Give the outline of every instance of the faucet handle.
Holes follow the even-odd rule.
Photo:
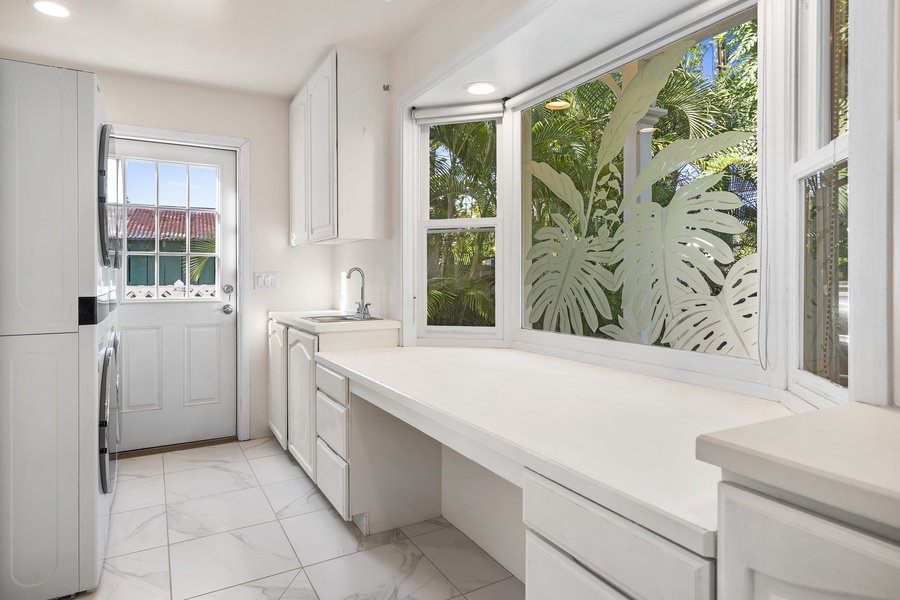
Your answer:
[[[364,318],[369,317],[371,316],[369,310],[370,305],[371,307],[371,303],[367,303],[363,306],[362,311],[362,313]]]

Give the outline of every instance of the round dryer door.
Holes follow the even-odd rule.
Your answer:
[[[112,369],[115,365],[115,355],[113,349],[110,345],[104,353],[100,384],[99,447],[100,469],[100,481],[103,492],[107,494],[113,493],[116,479],[116,451],[117,447],[116,434],[118,417],[117,413],[115,389],[109,384],[116,378]]]

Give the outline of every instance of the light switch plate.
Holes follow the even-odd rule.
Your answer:
[[[254,289],[278,289],[280,286],[280,272],[254,272]]]

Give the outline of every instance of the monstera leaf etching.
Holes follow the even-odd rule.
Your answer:
[[[707,138],[677,140],[671,143],[657,153],[647,166],[643,168],[625,195],[618,210],[619,214],[631,206],[640,195],[660,179],[696,160],[709,155],[738,145],[750,139],[752,135],[745,132],[735,131],[730,131]]]
[[[724,278],[715,261],[727,265],[735,260],[727,243],[712,232],[735,234],[745,230],[736,217],[720,212],[742,206],[740,199],[730,192],[707,191],[719,182],[723,175],[710,175],[681,187],[666,208],[654,203],[640,203],[633,206],[634,216],[625,219],[613,238],[616,245],[611,254],[610,264],[619,264],[615,272],[615,287],[622,286],[623,304],[631,308],[639,332],[649,328],[649,339],[652,344],[659,338],[667,321],[677,314],[673,304],[689,294],[710,295],[709,285],[704,277],[717,284],[724,284]]]
[[[644,340],[633,322],[624,318],[621,314],[618,317],[618,325],[608,325],[600,328],[600,331],[614,340],[640,344],[644,344]]]
[[[568,175],[559,173],[547,164],[532,161],[525,164],[525,172],[536,177],[542,182],[558,197],[570,207],[578,219],[582,235],[586,231],[587,225],[584,199]]]
[[[571,224],[558,214],[553,214],[552,218],[558,227],[544,227],[535,234],[536,243],[532,246],[527,256],[531,263],[525,277],[525,285],[530,286],[527,301],[531,309],[531,322],[535,323],[543,317],[543,329],[552,331],[556,330],[566,333],[584,334],[582,318],[586,320],[592,331],[596,331],[599,326],[598,313],[610,320],[612,315],[604,287],[611,288],[613,283],[613,275],[606,267],[610,257],[608,231],[603,228],[597,236],[578,237]]]
[[[597,164],[600,169],[613,160],[621,151],[627,138],[641,119],[645,116],[666,83],[672,71],[679,65],[685,54],[694,43],[692,40],[684,40],[673,45],[650,61],[621,89],[615,86],[615,80],[603,79],[619,99],[604,130],[597,156]]]
[[[705,295],[695,295],[684,297],[674,303],[674,308],[680,312],[672,319],[662,341],[676,348],[748,358],[757,357],[758,283],[758,254],[751,254],[738,261],[731,267],[721,291],[717,296]]]

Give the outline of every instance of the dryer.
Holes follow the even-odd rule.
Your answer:
[[[95,74],[6,60],[0,60],[0,223],[0,515],[0,598],[7,600],[45,600],[96,588],[105,558],[110,510],[115,488],[118,393],[118,349],[116,326],[116,265],[121,216],[114,194],[107,191],[110,127],[103,128],[107,113]]]

